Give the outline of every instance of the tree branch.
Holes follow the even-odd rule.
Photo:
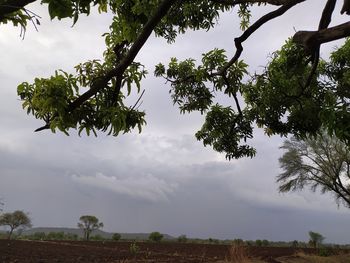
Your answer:
[[[234,6],[240,4],[269,4],[278,6],[285,5],[291,2],[293,2],[293,0],[210,0],[213,2],[226,5]]]
[[[159,6],[155,13],[150,18],[143,28],[143,29],[135,41],[132,45],[130,49],[120,62],[118,63],[116,67],[108,72],[103,76],[95,80],[90,87],[90,89],[81,95],[76,99],[68,105],[67,112],[72,112],[93,96],[98,92],[106,87],[109,81],[114,77],[121,76],[127,68],[133,61],[155,28],[161,20],[168,12],[171,7],[175,4],[177,0],[164,0]],[[44,126],[39,128],[34,131],[39,131],[50,128],[50,124],[49,123]]]
[[[307,0],[288,0],[286,4],[276,10],[269,13],[265,15],[258,20],[247,29],[240,37],[236,38],[235,39],[236,52],[234,56],[225,66],[221,68],[217,75],[221,75],[231,66],[238,60],[243,50],[243,48],[242,43],[246,40],[258,29],[263,25],[269,21],[277,17],[282,15],[291,8],[300,3],[305,1]]]
[[[167,13],[176,1],[172,0],[164,0],[159,6],[155,13],[148,21],[145,25],[142,31],[131,47],[129,51],[116,67],[110,71],[104,76],[94,82],[89,90],[83,94],[74,101],[69,105],[68,110],[70,112],[77,108],[94,95],[99,91],[104,88],[111,79],[116,76],[122,74],[133,61],[137,55],[140,50],[148,39],[154,29],[160,21]]]
[[[2,3],[0,5],[0,21],[6,17],[8,15],[14,12],[18,11],[22,9],[27,5],[36,1],[38,0],[9,0]]]
[[[300,31],[296,33],[293,37],[293,41],[296,43],[301,45],[309,52],[313,50],[319,45],[329,42],[344,38],[350,36],[350,22],[347,22],[336,26],[321,30],[317,31]]]

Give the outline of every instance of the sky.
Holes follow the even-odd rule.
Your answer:
[[[136,59],[146,65],[150,75],[141,84],[145,91],[140,108],[146,112],[147,123],[141,135],[136,132],[116,137],[101,134],[97,137],[78,136],[73,130],[69,136],[48,131],[33,133],[42,124],[22,110],[21,103],[16,95],[16,86],[24,81],[32,82],[35,77],[49,77],[59,68],[74,74],[74,66],[81,62],[102,57],[104,46],[103,33],[107,32],[111,17],[94,13],[87,17],[81,17],[75,26],[71,28],[71,21],[50,21],[46,7],[35,4],[27,7],[42,17],[38,32],[29,24],[24,40],[20,36],[20,29],[6,25],[0,25],[0,48],[1,52],[0,75],[0,197],[4,203],[4,211],[22,210],[29,213],[35,227],[76,227],[79,217],[86,214],[96,215],[104,224],[104,230],[111,232],[148,232],[157,231],[175,236],[184,234],[189,237],[230,239],[241,238],[246,240],[265,239],[276,241],[308,240],[308,231],[317,231],[326,237],[326,242],[350,243],[349,209],[336,205],[331,195],[321,195],[308,190],[280,195],[275,177],[280,173],[278,158],[284,153],[279,148],[284,138],[265,136],[261,130],[256,130],[252,143],[257,149],[257,157],[227,161],[224,156],[203,145],[195,139],[194,134],[201,126],[204,117],[199,114],[181,115],[171,101],[168,84],[162,79],[153,77],[154,66],[160,62],[167,63],[171,57],[200,59],[200,55],[216,47],[227,49],[229,56],[234,53],[233,38],[240,35],[239,22],[235,11],[222,15],[215,30],[207,32],[191,32],[178,38],[175,44],[169,45],[165,40],[153,37],[149,40]],[[263,27],[244,43],[244,52],[241,57],[250,65],[250,72],[259,71],[266,64],[269,54],[278,49],[296,30],[315,30],[322,7],[319,0],[311,0]],[[272,8],[263,7],[253,10],[253,21]],[[321,52],[325,57],[341,42],[325,45]],[[341,6],[337,6],[334,25],[347,19],[338,15]],[[137,100],[137,94],[131,94],[130,105]],[[315,15],[310,15],[309,10],[313,10]]]

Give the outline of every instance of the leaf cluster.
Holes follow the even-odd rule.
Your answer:
[[[279,190],[282,192],[300,190],[309,185],[313,191],[320,189],[322,193],[330,192],[334,195],[338,204],[342,202],[346,206],[350,207],[350,151],[349,146],[344,143],[334,136],[330,136],[324,131],[316,137],[310,136],[303,140],[293,137],[289,140],[286,140],[281,148],[285,151],[283,155],[279,160],[283,172],[277,178],[277,182],[280,183]]]
[[[196,111],[206,114],[205,122],[200,130],[196,134],[196,138],[203,141],[203,145],[211,145],[216,151],[225,153],[227,159],[238,158],[245,156],[253,157],[256,151],[251,147],[245,144],[246,140],[252,138],[252,121],[249,116],[249,112],[241,111],[239,104],[238,109],[234,110],[232,106],[226,107],[214,102],[215,94],[219,92],[237,99],[237,94],[242,92],[242,79],[247,73],[247,65],[242,60],[235,63],[223,74],[218,73],[223,66],[229,63],[224,49],[215,49],[202,55],[201,65],[197,66],[194,59],[189,59],[179,62],[176,58],[172,58],[167,68],[162,64],[157,65],[155,71],[155,76],[161,76],[171,83],[171,88],[170,92],[174,103],[178,105],[181,113]]]

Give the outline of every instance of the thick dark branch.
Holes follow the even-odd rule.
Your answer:
[[[334,11],[334,10],[337,0],[328,0],[326,4],[322,13],[321,19],[320,20],[319,27],[318,29],[320,30],[328,28],[328,27],[331,22],[332,15]]]
[[[331,23],[332,15],[334,11],[336,3],[337,0],[328,0],[325,6],[319,23],[319,27],[318,30],[322,30],[328,28],[329,24]],[[320,55],[320,45],[318,45],[315,49],[313,55],[312,68],[308,78],[305,85],[305,88],[311,85],[312,79],[316,72],[318,66]]]
[[[317,31],[300,31],[295,34],[293,38],[293,41],[298,44],[302,45],[305,49],[305,50],[310,51],[314,50],[319,45],[329,42],[344,38],[350,36],[350,22],[348,22],[329,28]]]
[[[176,3],[176,0],[164,0],[159,6],[152,17],[148,21],[128,52],[115,68],[106,73],[105,75],[95,80],[90,87],[90,89],[81,95],[68,106],[67,112],[71,112],[79,107],[86,101],[96,94],[96,93],[105,88],[110,80],[115,77],[121,76],[127,68],[133,61],[155,28],[161,20],[168,12],[171,7]],[[39,131],[51,128],[48,122],[47,124],[34,131]]]
[[[294,0],[210,0],[213,2],[226,5],[233,6],[240,4],[269,4],[279,6],[287,4],[293,1]]]
[[[22,9],[27,5],[36,1],[38,0],[9,0],[7,1],[2,2],[4,3],[0,3],[0,21],[10,14],[14,12],[18,11]]]
[[[348,15],[350,15],[350,0],[344,0],[343,6],[341,10],[341,14],[346,13]]]
[[[263,25],[269,21],[273,19],[282,15],[291,8],[300,3],[305,1],[307,0],[294,0],[290,1],[286,1],[289,2],[278,9],[267,14],[262,17],[249,27],[240,37],[236,38],[235,39],[236,52],[233,58],[222,68],[220,70],[217,75],[221,75],[231,66],[238,60],[243,50],[243,48],[242,43],[246,40],[258,29]]]

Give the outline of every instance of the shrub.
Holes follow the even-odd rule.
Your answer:
[[[326,257],[331,256],[331,254],[332,254],[330,250],[324,247],[323,247],[319,249],[318,254],[319,256]]]
[[[112,240],[115,241],[119,241],[121,239],[121,235],[118,233],[114,233],[112,236]]]
[[[265,246],[269,246],[269,241],[265,239],[263,240],[262,241],[262,246],[267,247]]]
[[[150,232],[149,239],[150,240],[154,242],[159,242],[163,239],[163,235],[161,233],[157,232],[152,232],[151,234]]]
[[[181,235],[177,238],[178,242],[182,243],[186,243],[188,240],[186,235]]]
[[[133,242],[130,246],[130,247],[129,249],[131,254],[135,256],[136,256],[136,255],[138,252],[140,248],[138,247],[140,246],[137,246],[136,242]]]
[[[263,243],[260,239],[259,239],[255,241],[255,245],[259,247],[261,247]]]

